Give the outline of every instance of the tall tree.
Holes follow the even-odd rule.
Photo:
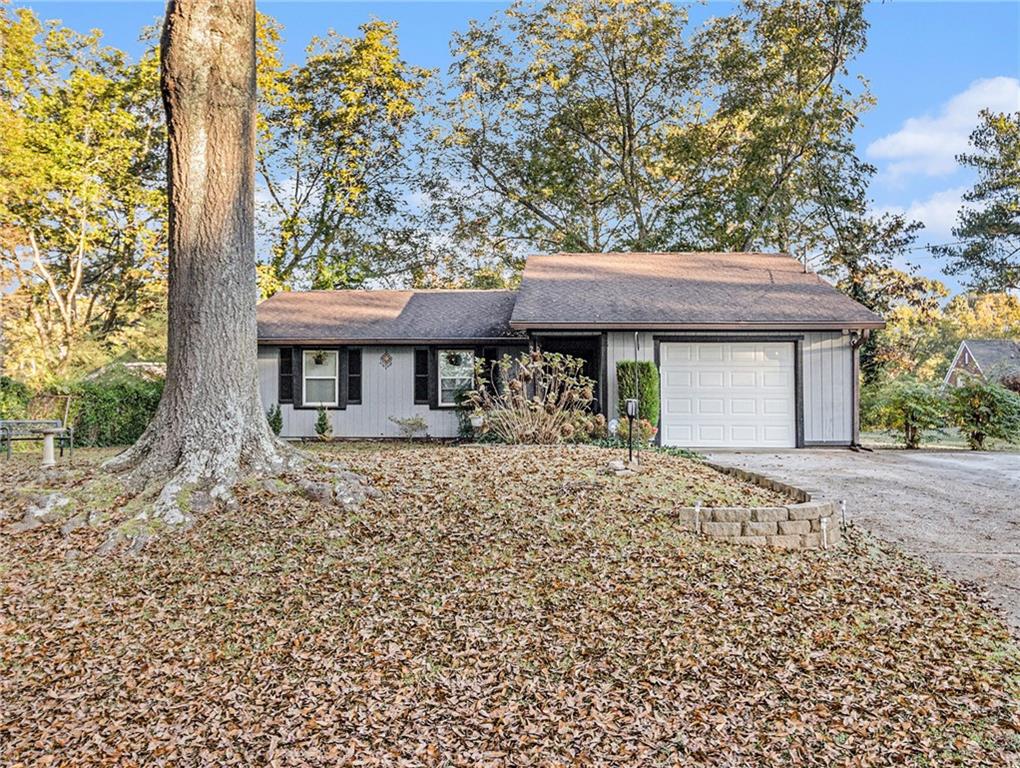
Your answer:
[[[377,20],[363,25],[355,38],[333,34],[311,40],[304,63],[284,68],[278,57],[279,26],[267,17],[261,17],[259,73],[261,104],[257,167],[266,191],[261,207],[261,222],[272,247],[270,260],[259,269],[263,294],[286,285],[305,283],[318,288],[356,287],[368,279],[408,273],[427,255],[410,195],[420,192],[424,182],[421,165],[412,161],[411,125],[418,113],[422,92],[430,73],[401,60],[394,25]]]
[[[779,3],[745,0],[736,13],[715,19],[699,30],[688,29],[686,9],[670,2],[551,0],[538,4],[519,1],[504,14],[453,38],[455,92],[445,102],[445,158],[459,182],[448,205],[459,231],[512,263],[527,250],[781,250],[795,253],[854,285],[882,269],[912,241],[915,227],[899,217],[871,218],[867,187],[875,169],[857,159],[851,135],[861,112],[872,103],[865,85],[857,92],[848,85],[850,63],[865,45],[867,24],[859,1],[785,0]]]
[[[255,304],[257,293],[254,250],[255,30],[254,0],[223,3],[210,0],[169,0],[161,43],[161,85],[168,129],[169,209],[169,326],[166,388],[154,419],[137,443],[106,465],[115,471],[130,471],[129,478],[136,487],[155,484],[160,490],[155,502],[155,514],[168,523],[179,523],[186,517],[179,496],[195,489],[205,489],[213,499],[231,499],[231,488],[241,470],[268,471],[278,468],[285,457],[282,446],[271,434],[260,401],[257,382]]]
[[[28,378],[60,377],[93,363],[98,347],[162,306],[165,265],[162,256],[164,237],[163,132],[158,93],[158,62],[154,51],[147,51],[138,62],[130,62],[122,52],[103,45],[99,33],[79,35],[53,22],[43,27],[29,10],[10,15],[0,6],[0,224],[0,270],[17,288],[7,305],[17,307],[19,317],[9,317],[9,338],[18,342],[7,359],[13,371]]]
[[[968,286],[979,291],[1020,290],[1020,111],[1011,113],[993,113],[985,109],[981,114],[981,123],[971,135],[970,142],[974,151],[957,156],[958,162],[977,170],[978,181],[962,198],[973,205],[962,207],[952,234],[960,243],[935,247],[933,252],[948,260],[947,273],[965,276]]]

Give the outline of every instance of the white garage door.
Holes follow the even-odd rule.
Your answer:
[[[674,446],[713,447],[796,447],[795,381],[794,343],[790,342],[721,342],[662,343],[660,351],[662,445]]]

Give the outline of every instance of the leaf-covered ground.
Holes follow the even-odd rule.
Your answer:
[[[79,485],[88,471],[42,482],[25,456],[0,468],[0,604],[0,765],[388,765],[1009,766],[1020,751],[1020,654],[1000,623],[968,592],[859,533],[837,552],[781,553],[702,541],[679,529],[665,487],[680,500],[683,486],[707,503],[740,499],[749,491],[693,462],[658,454],[641,478],[607,478],[595,473],[609,455],[603,449],[362,445],[325,448],[374,479],[382,495],[351,512],[255,486],[242,491],[240,509],[203,518],[189,532],[158,538],[138,556],[93,557],[106,531],[84,526],[62,537],[58,521],[20,534],[9,533],[13,487]]]

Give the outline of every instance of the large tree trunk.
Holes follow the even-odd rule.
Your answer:
[[[173,523],[186,519],[181,493],[204,489],[214,498],[227,499],[240,470],[274,471],[282,467],[285,447],[271,435],[259,398],[256,365],[256,278],[254,246],[255,0],[169,0],[161,45],[161,83],[169,136],[169,321],[166,387],[156,415],[139,442],[109,463],[111,469],[128,471],[132,484],[162,487],[154,509],[158,517]]]

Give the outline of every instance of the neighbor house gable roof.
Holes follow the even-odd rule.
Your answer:
[[[353,343],[417,343],[485,341],[515,336],[509,325],[515,293],[504,290],[346,290],[333,291],[282,292],[259,304],[257,311],[259,342],[264,344]]]
[[[512,328],[526,329],[586,327],[592,328],[699,329],[792,329],[879,328],[885,324],[878,315],[843,294],[816,275],[805,270],[799,261],[786,254],[700,252],[696,253],[564,253],[530,256],[525,267],[511,319]]]
[[[961,351],[965,346],[970,352],[971,356],[984,376],[1003,376],[1012,374],[1020,371],[1020,342],[1012,340],[966,339],[961,344]]]

